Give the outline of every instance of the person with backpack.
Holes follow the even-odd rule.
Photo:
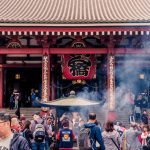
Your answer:
[[[73,148],[73,141],[75,137],[75,136],[74,132],[70,129],[69,128],[69,121],[70,120],[66,119],[64,120],[63,120],[62,124],[63,128],[57,133],[56,138],[58,140],[59,144],[59,149],[64,148],[68,148],[66,149],[71,148],[69,149]]]
[[[40,116],[40,112],[36,112],[33,116],[33,120],[31,122],[31,131],[33,135],[32,146],[32,150],[44,150],[45,148],[45,141],[46,133],[44,125],[44,121]]]
[[[32,150],[45,150],[45,138],[46,134],[45,133],[45,129],[43,124],[36,124],[35,130],[33,134],[34,139],[34,143],[32,143]]]
[[[28,142],[30,149],[32,149],[32,145],[31,141],[33,138],[33,133],[32,135],[30,128],[31,130],[31,122],[28,120],[26,120],[24,124],[24,127],[22,131],[22,135]]]
[[[97,126],[96,115],[95,113],[90,113],[89,115],[89,119],[87,123],[83,125],[85,126],[81,128],[79,132],[78,139],[78,145],[80,150],[97,150],[97,147],[96,142],[98,142],[100,146],[100,148],[101,150],[105,150],[104,142],[101,134],[101,131],[98,125]]]
[[[31,120],[31,132],[33,133],[35,130],[36,124],[44,124],[44,120],[40,117],[40,112],[35,112],[33,115],[33,120]]]
[[[18,133],[13,133],[12,134],[10,125],[11,123],[11,116],[8,114],[4,113],[0,113],[0,149],[2,150],[6,149],[4,150],[30,150],[27,140]]]

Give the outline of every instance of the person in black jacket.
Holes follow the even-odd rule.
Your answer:
[[[142,116],[141,115],[141,120],[144,124],[148,125],[148,115],[146,111],[147,110],[144,110]]]
[[[33,135],[30,129],[31,129],[31,122],[28,120],[26,120],[24,126],[23,130],[22,131],[23,136],[28,142],[30,148],[32,148],[32,145],[31,140],[33,139]]]
[[[11,121],[10,123],[11,118],[9,114],[1,113],[0,114],[0,149],[11,150],[30,150],[29,145],[26,139],[19,134],[17,133],[12,133],[11,131],[11,127],[10,129]]]

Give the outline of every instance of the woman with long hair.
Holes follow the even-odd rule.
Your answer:
[[[28,141],[30,148],[32,148],[31,139],[33,139],[33,135],[31,131],[31,122],[28,120],[26,120],[24,126],[23,130],[22,131],[23,137],[26,138],[27,142]]]
[[[115,129],[114,131],[114,127],[113,122],[108,121],[105,125],[105,129],[102,134],[105,146],[105,150],[120,150],[121,139],[120,138],[119,134]]]

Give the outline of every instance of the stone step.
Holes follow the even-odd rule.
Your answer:
[[[28,120],[31,120],[32,118],[32,114],[34,114],[34,112],[40,111],[40,108],[21,108],[20,111],[20,113],[25,115]],[[11,110],[7,108],[6,109],[2,108],[1,107],[0,111],[8,113],[11,115],[14,115],[16,110],[16,109]]]
[[[105,110],[94,109],[91,111],[96,112],[97,116],[97,120],[102,124],[106,122],[107,111]],[[32,114],[34,114],[34,112],[40,111],[40,108],[21,108],[20,112],[26,116],[26,118],[30,120],[31,118],[32,120]],[[115,112],[117,113],[117,121],[119,121],[124,122],[122,123],[128,126],[129,124],[128,119],[128,115],[126,110],[122,111]],[[6,109],[2,108],[1,110],[0,108],[0,111],[3,111],[11,114],[12,115],[14,114],[16,110],[9,110],[7,107]],[[150,114],[150,109],[147,109],[148,114]],[[94,111],[95,110],[97,111]]]

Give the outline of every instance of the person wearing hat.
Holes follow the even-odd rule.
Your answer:
[[[4,150],[4,149],[7,150],[30,150],[27,140],[23,137],[21,136],[17,133],[12,133],[11,130],[11,126],[10,128],[11,122],[11,118],[9,114],[4,113],[0,113],[0,138],[1,136],[0,143],[0,148]]]

